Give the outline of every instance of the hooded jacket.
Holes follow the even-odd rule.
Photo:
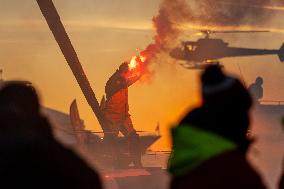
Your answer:
[[[226,137],[214,130],[210,130],[210,125],[206,129],[204,125],[210,124],[209,118],[204,115],[200,109],[197,109],[190,113],[181,123],[178,127],[172,129],[173,149],[173,153],[169,160],[169,172],[173,175],[170,189],[181,189],[185,188],[196,189],[206,189],[210,188],[227,189],[264,189],[265,187],[262,183],[261,179],[254,169],[249,164],[246,159],[244,147],[236,141],[230,139]],[[212,121],[212,125],[216,124]]]

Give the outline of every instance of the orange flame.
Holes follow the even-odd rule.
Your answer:
[[[133,56],[130,61],[128,65],[130,71],[131,70],[132,70],[136,68],[137,66],[137,60],[136,62],[137,56]]]
[[[140,54],[140,59],[143,64],[146,60],[146,57],[141,55]]]
[[[141,55],[134,56],[132,57],[128,65],[130,71],[131,70],[136,69],[139,64],[140,66],[140,64],[145,62],[147,58],[145,57],[147,56],[144,56],[140,54]]]

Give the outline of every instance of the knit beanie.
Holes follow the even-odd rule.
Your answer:
[[[250,121],[249,120],[249,111],[252,104],[252,100],[248,91],[240,81],[236,78],[225,74],[219,66],[215,65],[207,67],[201,76],[202,89],[202,93],[203,103],[202,108],[206,113],[205,119],[208,124],[204,124],[204,129],[206,129],[216,133],[235,142],[245,150],[249,143],[249,141],[246,136]]]

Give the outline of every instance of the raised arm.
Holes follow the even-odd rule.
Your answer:
[[[140,79],[142,75],[141,73],[137,73],[133,74],[129,74],[131,75],[126,79],[127,86],[129,87],[130,86]]]

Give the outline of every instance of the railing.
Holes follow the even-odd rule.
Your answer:
[[[146,151],[146,155],[154,155],[155,156],[159,154],[170,154],[173,152],[171,151]]]
[[[283,105],[284,105],[284,101],[280,100],[260,100],[259,103],[261,104],[276,105],[280,105],[278,106]]]

